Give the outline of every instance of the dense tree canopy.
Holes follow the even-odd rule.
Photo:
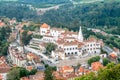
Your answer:
[[[4,27],[0,28],[0,52],[1,50],[0,55],[7,55],[7,51],[9,43],[8,44],[7,40],[9,36],[11,31],[10,27],[6,26],[8,27]]]
[[[58,4],[62,3],[69,2],[69,0],[28,0],[30,1],[26,0],[19,0],[20,2],[23,1],[21,2],[33,3],[49,3],[50,5],[50,3],[54,4]]]
[[[28,31],[24,31],[21,36],[22,36],[22,43],[23,45],[27,45],[29,43],[32,38],[32,34],[28,34]]]
[[[51,10],[46,13],[41,17],[41,21],[46,22],[54,26],[62,27],[66,27],[73,30],[78,30],[79,24],[80,26],[79,21],[81,21],[84,26],[88,27],[92,27],[105,26],[105,25],[110,26],[120,26],[119,20],[120,22],[120,17],[119,12],[120,14],[119,8],[120,10],[120,4],[119,6],[120,2],[118,1],[117,3],[116,1],[112,2],[108,1],[109,2],[105,1],[107,2],[103,2],[99,3],[101,2],[90,4],[84,4],[76,6],[71,4],[68,4],[61,7],[60,9],[56,10]],[[115,34],[118,30],[116,28]]]
[[[37,71],[38,70],[34,69],[30,71],[29,71],[22,67],[14,67],[16,68],[12,68],[8,73],[7,76],[7,80],[20,80],[21,77],[24,77],[30,75],[34,75]]]
[[[76,80],[119,80],[120,78],[119,74],[120,76],[120,64],[115,65],[114,63],[109,63],[106,68],[100,69],[98,72],[98,74],[92,73],[85,75],[75,79]]]
[[[36,18],[38,18],[37,14],[34,10],[30,9],[27,5],[19,4],[21,3],[9,2],[0,2],[0,16],[4,16],[8,17],[12,19],[14,17],[19,21],[21,21],[23,19],[28,20],[32,20],[36,19],[37,20]]]
[[[53,71],[51,67],[47,67],[44,73],[45,73],[45,78],[43,79],[48,80],[54,80],[54,78],[52,74],[52,70]]]

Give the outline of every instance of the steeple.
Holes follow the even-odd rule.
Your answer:
[[[81,27],[80,25],[78,36],[78,41],[83,42],[83,36]]]
[[[19,45],[20,45],[20,33],[18,29],[17,33],[18,31],[17,35],[17,39],[16,39]]]

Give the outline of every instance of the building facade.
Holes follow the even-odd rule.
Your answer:
[[[50,28],[50,26],[45,23],[40,27],[40,28],[40,35],[43,35],[43,39],[41,39],[45,42],[49,42],[53,43],[57,45],[57,50],[52,52],[51,56],[54,57],[56,56],[57,57],[63,57],[60,59],[65,59],[65,57],[74,56],[81,56],[85,54],[99,54],[101,51],[101,47],[102,45],[101,40],[99,40],[95,38],[92,37],[86,40],[85,41],[82,33],[82,29],[80,25],[79,32],[75,32],[66,30],[59,28]],[[55,51],[60,51],[62,49],[63,50],[62,52],[62,56],[61,55],[61,54],[58,54],[60,53]],[[41,32],[45,32],[43,33],[41,33]],[[44,28],[46,29],[43,29]]]

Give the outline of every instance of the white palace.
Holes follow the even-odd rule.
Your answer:
[[[43,44],[44,44],[44,43],[48,43],[49,42],[53,43],[57,45],[57,49],[54,51],[52,51],[51,55],[53,58],[62,59],[66,59],[66,57],[73,56],[81,56],[85,54],[99,54],[101,51],[101,47],[103,43],[102,40],[98,40],[94,38],[90,38],[86,40],[85,41],[82,33],[82,30],[80,25],[79,32],[74,32],[66,30],[59,28],[51,28],[48,24],[44,23],[45,24],[41,25],[40,30],[40,35],[42,35],[43,36],[42,41],[43,39],[43,43],[42,45],[41,43],[39,46],[39,47],[45,49]]]

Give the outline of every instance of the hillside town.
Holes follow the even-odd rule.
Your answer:
[[[113,49],[108,46],[104,43],[102,39],[99,39],[93,36],[90,37],[86,39],[84,38],[84,34],[82,31],[82,26],[80,25],[78,32],[70,31],[66,29],[53,27],[46,23],[40,24],[39,25],[37,30],[33,31],[28,31],[27,34],[32,34],[32,39],[30,39],[29,43],[26,45],[22,43],[21,39],[23,35],[22,34],[24,31],[23,27],[25,26],[28,27],[30,26],[30,22],[29,21],[17,22],[16,19],[12,19],[6,23],[1,20],[0,23],[0,28],[5,27],[8,25],[10,26],[12,32],[11,32],[8,40],[10,43],[8,47],[7,54],[6,56],[0,56],[0,80],[7,80],[7,75],[12,68],[18,67],[22,67],[29,71],[35,69],[38,71],[33,75],[25,76],[20,78],[20,80],[44,80],[45,76],[46,65],[53,67],[56,67],[56,70],[53,71],[52,74],[56,79],[57,80],[74,80],[74,79],[83,75],[88,74],[91,72],[97,73],[98,70],[105,67],[104,62],[104,58],[108,59],[111,62],[118,63],[118,59],[120,55],[120,52],[118,48],[114,47]],[[89,60],[92,58],[96,58],[94,57],[98,57],[99,59],[89,64]],[[53,47],[50,46],[46,47],[48,44],[53,45],[54,45],[54,49]],[[92,31],[97,32],[98,32],[97,28]],[[48,48],[53,48],[51,51],[47,51],[50,49]]]

